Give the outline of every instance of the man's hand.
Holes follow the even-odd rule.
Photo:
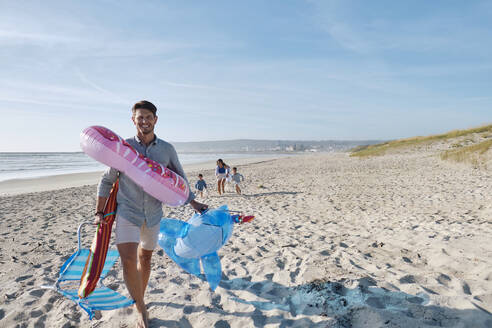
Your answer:
[[[207,209],[208,209],[208,205],[200,203],[194,200],[191,200],[189,204],[195,211],[201,214],[202,213]]]
[[[94,217],[93,225],[98,225],[99,223],[106,224],[106,222],[107,221],[103,220],[104,214],[101,212],[99,212],[95,214]]]

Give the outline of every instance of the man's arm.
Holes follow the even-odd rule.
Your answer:
[[[119,172],[113,168],[108,168],[103,174],[97,188],[96,211],[95,210],[94,225],[105,221],[102,221],[104,214],[104,208],[106,204],[111,189],[113,185],[116,181],[118,177]]]
[[[107,201],[108,197],[106,197],[98,196],[96,202],[96,213],[103,212]]]

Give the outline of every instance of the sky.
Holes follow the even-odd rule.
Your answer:
[[[8,1],[0,0],[0,151],[79,151],[79,133],[89,125],[104,125],[125,138],[134,135],[135,129],[131,120],[131,106],[141,99],[152,101],[158,108],[157,136],[169,142],[241,139],[338,140],[389,139],[433,134],[492,123],[492,1],[369,1],[331,0],[197,1]]]

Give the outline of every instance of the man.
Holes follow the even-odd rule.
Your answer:
[[[113,183],[119,178],[119,188],[117,196],[117,209],[115,233],[115,241],[122,260],[124,280],[131,297],[135,300],[137,313],[137,327],[141,328],[148,327],[148,317],[144,300],[144,296],[150,275],[152,253],[157,244],[159,229],[159,222],[163,215],[161,202],[148,194],[122,172],[110,168],[104,173],[98,186],[95,220],[96,224],[102,221],[104,207]],[[132,119],[137,131],[136,136],[125,140],[140,153],[177,173],[186,180],[186,177],[173,146],[157,137],[153,131],[158,118],[156,114],[157,108],[151,103],[147,101],[140,101],[132,107]],[[195,201],[191,190],[187,203],[191,205],[194,210],[200,213],[209,206]]]

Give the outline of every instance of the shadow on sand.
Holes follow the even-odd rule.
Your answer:
[[[301,192],[280,191],[276,192],[267,192],[251,194],[244,194],[228,193],[221,195],[208,195],[207,198],[234,198],[239,197],[250,198],[254,198],[267,196],[278,195],[295,195],[303,193]]]
[[[302,193],[300,192],[293,192],[285,191],[282,191],[278,192],[268,192],[252,194],[244,194],[245,197],[258,197],[274,195],[296,195]]]
[[[222,316],[221,320],[217,321],[213,327],[220,328],[229,328],[234,321],[231,317],[252,319],[251,327],[263,327],[268,324],[278,327],[331,327],[335,328],[364,327],[492,327],[492,314],[473,302],[476,308],[463,310],[437,306],[429,304],[429,296],[424,293],[413,295],[377,287],[373,278],[362,278],[355,281],[338,282],[318,281],[290,287],[274,282],[269,279],[260,282],[252,282],[251,277],[230,279],[224,276],[219,286],[227,291],[230,301],[252,305],[254,310],[245,312],[231,312],[223,310],[221,303],[221,297],[218,293],[212,298],[210,306],[198,306],[159,302],[151,302],[149,306],[165,306],[183,310],[183,314],[200,313],[215,313]],[[150,327],[192,327],[184,315],[179,321],[152,319]],[[317,316],[316,321],[311,320],[309,316]],[[278,310],[273,314],[267,314],[272,310]],[[319,316],[327,318],[319,321]]]

